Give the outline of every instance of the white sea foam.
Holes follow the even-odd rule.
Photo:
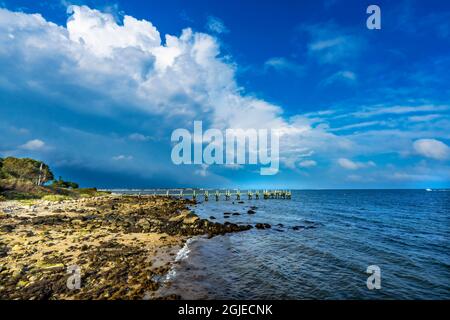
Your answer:
[[[177,254],[175,258],[175,262],[179,262],[188,258],[191,251],[190,247],[189,247],[191,243],[192,243],[199,237],[194,237],[189,239],[188,239],[184,245],[177,253]],[[173,264],[171,267],[164,280],[165,283],[170,281],[176,277],[176,264]]]

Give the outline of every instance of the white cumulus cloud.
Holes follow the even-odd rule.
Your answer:
[[[143,135],[144,134],[137,133],[133,133],[128,136],[129,139],[135,141],[143,142],[147,141],[151,139],[151,137]]]
[[[438,140],[434,139],[421,139],[414,141],[413,146],[414,150],[419,154],[426,157],[438,160],[444,160],[449,158],[450,152],[450,148],[444,143]]]
[[[343,135],[332,134],[330,127],[333,115],[327,114],[285,116],[281,107],[248,93],[236,81],[237,65],[229,58],[222,55],[219,41],[213,36],[187,28],[174,35],[163,35],[152,22],[124,15],[122,23],[118,23],[114,15],[83,6],[71,6],[67,25],[58,25],[47,20],[39,14],[29,14],[0,9],[0,94],[19,95],[32,101],[38,101],[44,106],[70,109],[80,113],[93,113],[119,121],[124,113],[123,121],[133,117],[135,129],[129,132],[141,131],[147,134],[133,133],[126,140],[145,141],[157,134],[171,136],[167,132],[177,128],[192,128],[192,120],[203,120],[205,128],[279,129],[280,135],[280,159],[284,165],[313,167],[313,160],[307,160],[313,154],[320,156],[327,155],[331,160],[344,155],[349,158],[375,151],[385,152],[399,149],[398,144],[422,137],[395,131],[397,139],[389,139],[371,132]],[[312,37],[307,51],[324,63],[335,63],[358,55],[362,46],[361,40],[345,31],[342,35],[331,28],[314,28],[307,30]],[[352,115],[358,118],[387,114],[398,115],[430,111],[434,113],[448,110],[446,106],[431,105],[418,107],[371,108]],[[269,59],[266,67],[298,73],[303,72],[303,67],[292,60],[284,58]],[[339,76],[351,81],[358,78],[345,66]],[[358,168],[372,164],[355,162],[346,159]],[[347,124],[348,129],[363,126],[359,122]],[[126,160],[128,155],[118,155],[116,160]],[[384,133],[390,136],[394,133],[390,131]]]
[[[35,140],[31,140],[20,146],[21,149],[32,151],[35,151],[44,149],[45,147],[46,146],[44,141],[37,139],[33,139]]]
[[[376,165],[373,161],[363,162],[356,162],[346,158],[339,158],[338,160],[338,164],[343,168],[349,170],[355,170],[363,168],[372,167],[376,166]]]
[[[132,160],[133,158],[132,156],[128,155],[120,155],[112,157],[113,160],[116,161]]]
[[[311,167],[313,167],[317,165],[317,162],[313,160],[306,160],[299,162],[299,166],[302,167],[306,168]]]

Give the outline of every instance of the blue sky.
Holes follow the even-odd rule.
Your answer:
[[[186,186],[261,188],[450,188],[450,100],[450,5],[443,1],[350,1],[338,0],[316,1],[45,1],[39,2],[0,0],[0,156],[34,157],[48,162],[57,175],[80,182],[84,186],[113,187],[181,187]],[[203,120],[206,126],[217,128],[283,128],[286,133],[280,141],[281,172],[273,176],[260,176],[258,167],[246,165],[238,167],[189,165],[175,166],[170,159],[170,133],[177,128],[192,129],[193,120]],[[382,30],[368,30],[366,8],[371,3],[381,7]]]

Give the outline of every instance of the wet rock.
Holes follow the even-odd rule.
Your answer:
[[[213,220],[217,219],[213,216],[210,216],[211,221],[212,220]]]
[[[253,210],[251,209],[246,212],[249,214],[255,214],[257,213]]]
[[[291,228],[294,230],[301,230],[316,229],[318,226],[318,224],[314,222],[306,222],[306,221],[304,222],[308,225],[298,225]]]
[[[231,215],[235,216],[239,216],[241,214],[237,212],[235,212]]]

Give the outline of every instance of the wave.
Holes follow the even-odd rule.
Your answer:
[[[192,237],[187,240],[184,245],[177,253],[174,262],[178,263],[188,258],[191,251],[190,246],[191,242],[192,243],[199,238],[197,237]],[[177,273],[176,270],[176,264],[172,264],[172,265],[169,271],[166,275],[162,283],[166,283],[171,281],[175,278]]]

